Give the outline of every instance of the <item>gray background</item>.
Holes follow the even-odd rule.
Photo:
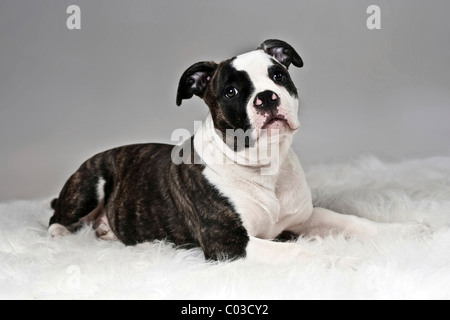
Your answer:
[[[186,68],[197,61],[208,60],[220,61],[255,48],[265,39],[278,38],[286,40],[298,50],[306,63],[303,69],[292,68],[291,73],[299,89],[302,101],[300,115],[303,126],[296,138],[294,146],[306,168],[312,164],[348,161],[363,154],[371,154],[388,161],[444,155],[450,155],[450,92],[450,2],[446,0],[372,0],[244,1],[228,0],[216,1],[206,0],[160,1],[128,0],[71,0],[0,0],[0,201],[22,198],[46,197],[58,193],[66,179],[89,156],[109,148],[125,144],[154,141],[169,142],[172,131],[177,128],[193,129],[193,121],[204,119],[207,108],[198,98],[185,102],[181,108],[175,106],[175,97],[179,77]],[[82,31],[69,31],[66,27],[66,8],[72,4],[80,5],[82,12]],[[382,12],[382,31],[368,31],[366,8],[372,4],[380,5]]]

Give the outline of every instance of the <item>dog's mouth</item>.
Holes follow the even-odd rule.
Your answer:
[[[285,116],[282,114],[277,114],[273,115],[273,114],[268,116],[263,125],[262,128],[263,129],[269,130],[274,129],[280,129],[278,130],[288,129],[288,128],[294,131],[298,130],[298,126],[297,126]]]
[[[277,117],[279,116],[270,118],[267,120],[266,121],[262,127],[262,129],[275,129],[280,128],[284,126],[288,125],[288,124],[287,120],[283,117]]]

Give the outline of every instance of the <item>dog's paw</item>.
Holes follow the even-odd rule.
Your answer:
[[[379,227],[378,232],[382,234],[386,232],[388,234],[395,234],[399,235],[403,237],[426,237],[432,235],[433,231],[431,227],[427,223],[423,222],[422,223],[416,222],[408,222],[406,223],[393,223],[385,224]]]
[[[105,241],[114,241],[118,240],[117,238],[108,225],[104,223],[100,223],[96,229],[95,231],[98,238]]]
[[[407,237],[411,236],[418,237],[423,237],[430,236],[433,232],[431,228],[428,224],[424,223],[414,222],[408,222],[410,223],[406,223],[400,224],[398,229],[401,235]]]
[[[53,224],[49,227],[48,231],[49,235],[53,238],[60,239],[58,238],[62,238],[72,233],[65,227],[59,224]]]

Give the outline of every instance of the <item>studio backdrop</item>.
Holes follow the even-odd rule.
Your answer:
[[[364,155],[372,155],[386,161],[450,155],[450,117],[450,2],[446,0],[370,0],[297,0],[268,1],[264,0],[180,0],[174,1],[122,0],[0,0],[0,201],[48,197],[56,194],[68,177],[86,159],[98,152],[120,145],[147,142],[171,142],[172,132],[180,127],[194,131],[194,121],[202,121],[207,113],[207,106],[198,98],[187,101],[180,107],[176,107],[176,92],[179,79],[185,69],[197,61],[219,61],[256,48],[266,39],[275,38],[287,41],[301,54],[305,64],[302,69],[292,69],[291,74],[298,87],[301,102],[299,113],[302,126],[295,138],[294,147],[305,167],[317,163],[346,162]]]

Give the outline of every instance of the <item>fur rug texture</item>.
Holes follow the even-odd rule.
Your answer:
[[[298,243],[317,253],[317,257],[305,263],[280,267],[270,264],[253,264],[246,261],[224,262],[205,262],[201,249],[177,250],[168,243],[160,242],[129,247],[117,242],[104,242],[97,239],[92,229],[88,227],[63,239],[51,239],[47,234],[47,224],[51,214],[48,203],[50,199],[35,201],[18,201],[0,204],[0,299],[450,299],[450,157],[406,161],[399,163],[385,163],[373,157],[364,157],[346,164],[320,165],[305,168],[316,206],[321,206],[343,213],[356,215],[382,222],[397,222],[418,221],[428,223],[433,233],[419,236],[407,236],[394,232],[380,234],[365,242],[337,237],[308,239],[300,238]],[[356,268],[337,265],[329,267],[321,258],[326,255],[361,257],[362,261]]]

